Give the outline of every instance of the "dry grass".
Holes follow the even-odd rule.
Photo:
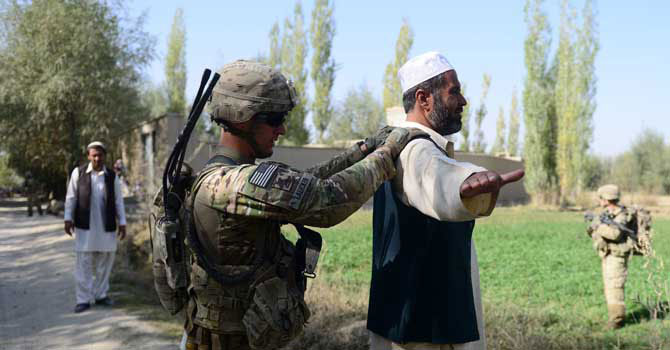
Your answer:
[[[659,271],[652,274],[654,280],[645,279],[646,274],[639,270],[640,260],[633,260],[627,290],[629,305],[627,327],[617,332],[606,332],[601,329],[606,319],[602,296],[599,266],[588,241],[583,237],[581,216],[575,213],[533,209],[526,206],[498,208],[496,215],[478,222],[476,237],[480,254],[486,324],[486,335],[489,349],[670,349],[670,320],[661,308],[670,298],[667,288],[667,268],[657,267]],[[365,326],[368,300],[369,263],[369,246],[370,213],[360,212],[336,227],[321,232],[328,244],[319,265],[318,278],[310,283],[306,296],[312,314],[304,334],[287,348],[293,349],[327,350],[368,348],[368,334]],[[123,294],[122,303],[124,307],[159,326],[169,335],[177,337],[181,334],[181,320],[171,316],[161,308],[155,295],[149,264],[148,233],[144,225],[131,225],[129,230],[132,236],[119,247],[118,267],[114,272],[112,288]],[[655,245],[661,255],[668,253],[668,220],[661,218],[654,225],[658,239]],[[656,292],[664,292],[658,298],[649,299]],[[639,291],[639,303],[632,302]],[[290,229],[286,231],[291,237],[296,234]]]

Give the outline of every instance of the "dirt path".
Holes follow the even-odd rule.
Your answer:
[[[64,234],[62,218],[50,215],[27,217],[24,203],[21,199],[0,200],[0,350],[49,349],[104,350],[127,349],[177,349],[176,340],[163,337],[152,327],[117,307],[112,308],[94,307],[80,314],[72,313],[75,304],[73,271],[74,263],[73,239]]]

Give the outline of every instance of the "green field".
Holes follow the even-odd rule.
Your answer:
[[[656,300],[667,306],[670,299],[670,267],[659,267],[659,259],[650,262],[650,267],[644,268],[645,259],[635,256],[631,262],[626,290],[627,324],[622,330],[604,331],[607,314],[602,288],[600,261],[584,231],[586,225],[581,213],[542,210],[525,207],[497,208],[492,217],[477,220],[474,236],[480,264],[481,284],[484,302],[488,349],[670,349],[670,315],[650,315],[649,309],[635,300]],[[288,348],[295,350],[368,349],[365,326],[371,261],[371,211],[361,210],[342,223],[329,229],[318,229],[324,237],[325,247],[318,269],[319,277],[310,285],[306,298],[313,313],[304,335]],[[148,242],[137,232],[133,244],[124,243],[111,286],[124,308],[144,319],[152,321],[177,340],[181,334],[181,321],[170,316],[158,306],[148,263]],[[670,217],[654,217],[654,248],[661,259],[670,257]],[[288,237],[297,238],[286,225]],[[665,283],[665,290],[658,288]]]
[[[480,263],[481,284],[486,314],[489,348],[542,349],[670,349],[670,319],[654,320],[647,309],[635,300],[659,300],[667,305],[670,295],[667,286],[670,275],[670,266],[662,269],[658,266],[659,259],[652,261],[649,268],[643,268],[645,259],[635,256],[631,262],[626,290],[627,324],[624,329],[616,331],[603,331],[607,314],[602,288],[600,261],[584,231],[586,225],[581,213],[550,211],[516,207],[496,209],[492,217],[477,220],[474,236]],[[327,285],[340,291],[350,298],[365,302],[370,275],[372,241],[371,236],[371,211],[360,211],[337,227],[321,230],[326,244],[325,255],[320,262],[320,277]],[[654,218],[654,247],[658,256],[662,258],[670,257],[670,218]],[[660,291],[659,286],[664,284],[666,289]],[[650,280],[650,270],[655,272]]]

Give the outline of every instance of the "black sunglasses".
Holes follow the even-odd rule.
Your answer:
[[[281,126],[285,123],[286,119],[286,115],[284,114],[275,115],[271,114],[260,114],[255,116],[256,120],[257,120],[266,124],[272,127],[276,128]]]

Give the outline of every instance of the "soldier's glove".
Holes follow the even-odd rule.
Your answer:
[[[384,143],[382,147],[388,148],[393,159],[396,159],[400,153],[408,143],[412,140],[416,138],[429,138],[428,134],[421,130],[416,128],[402,128],[398,127],[393,129],[389,134]]]
[[[391,126],[387,126],[379,129],[376,133],[369,137],[365,139],[364,143],[367,148],[365,153],[368,154],[372,152],[376,149],[384,144],[387,138],[392,131],[397,128]]]

